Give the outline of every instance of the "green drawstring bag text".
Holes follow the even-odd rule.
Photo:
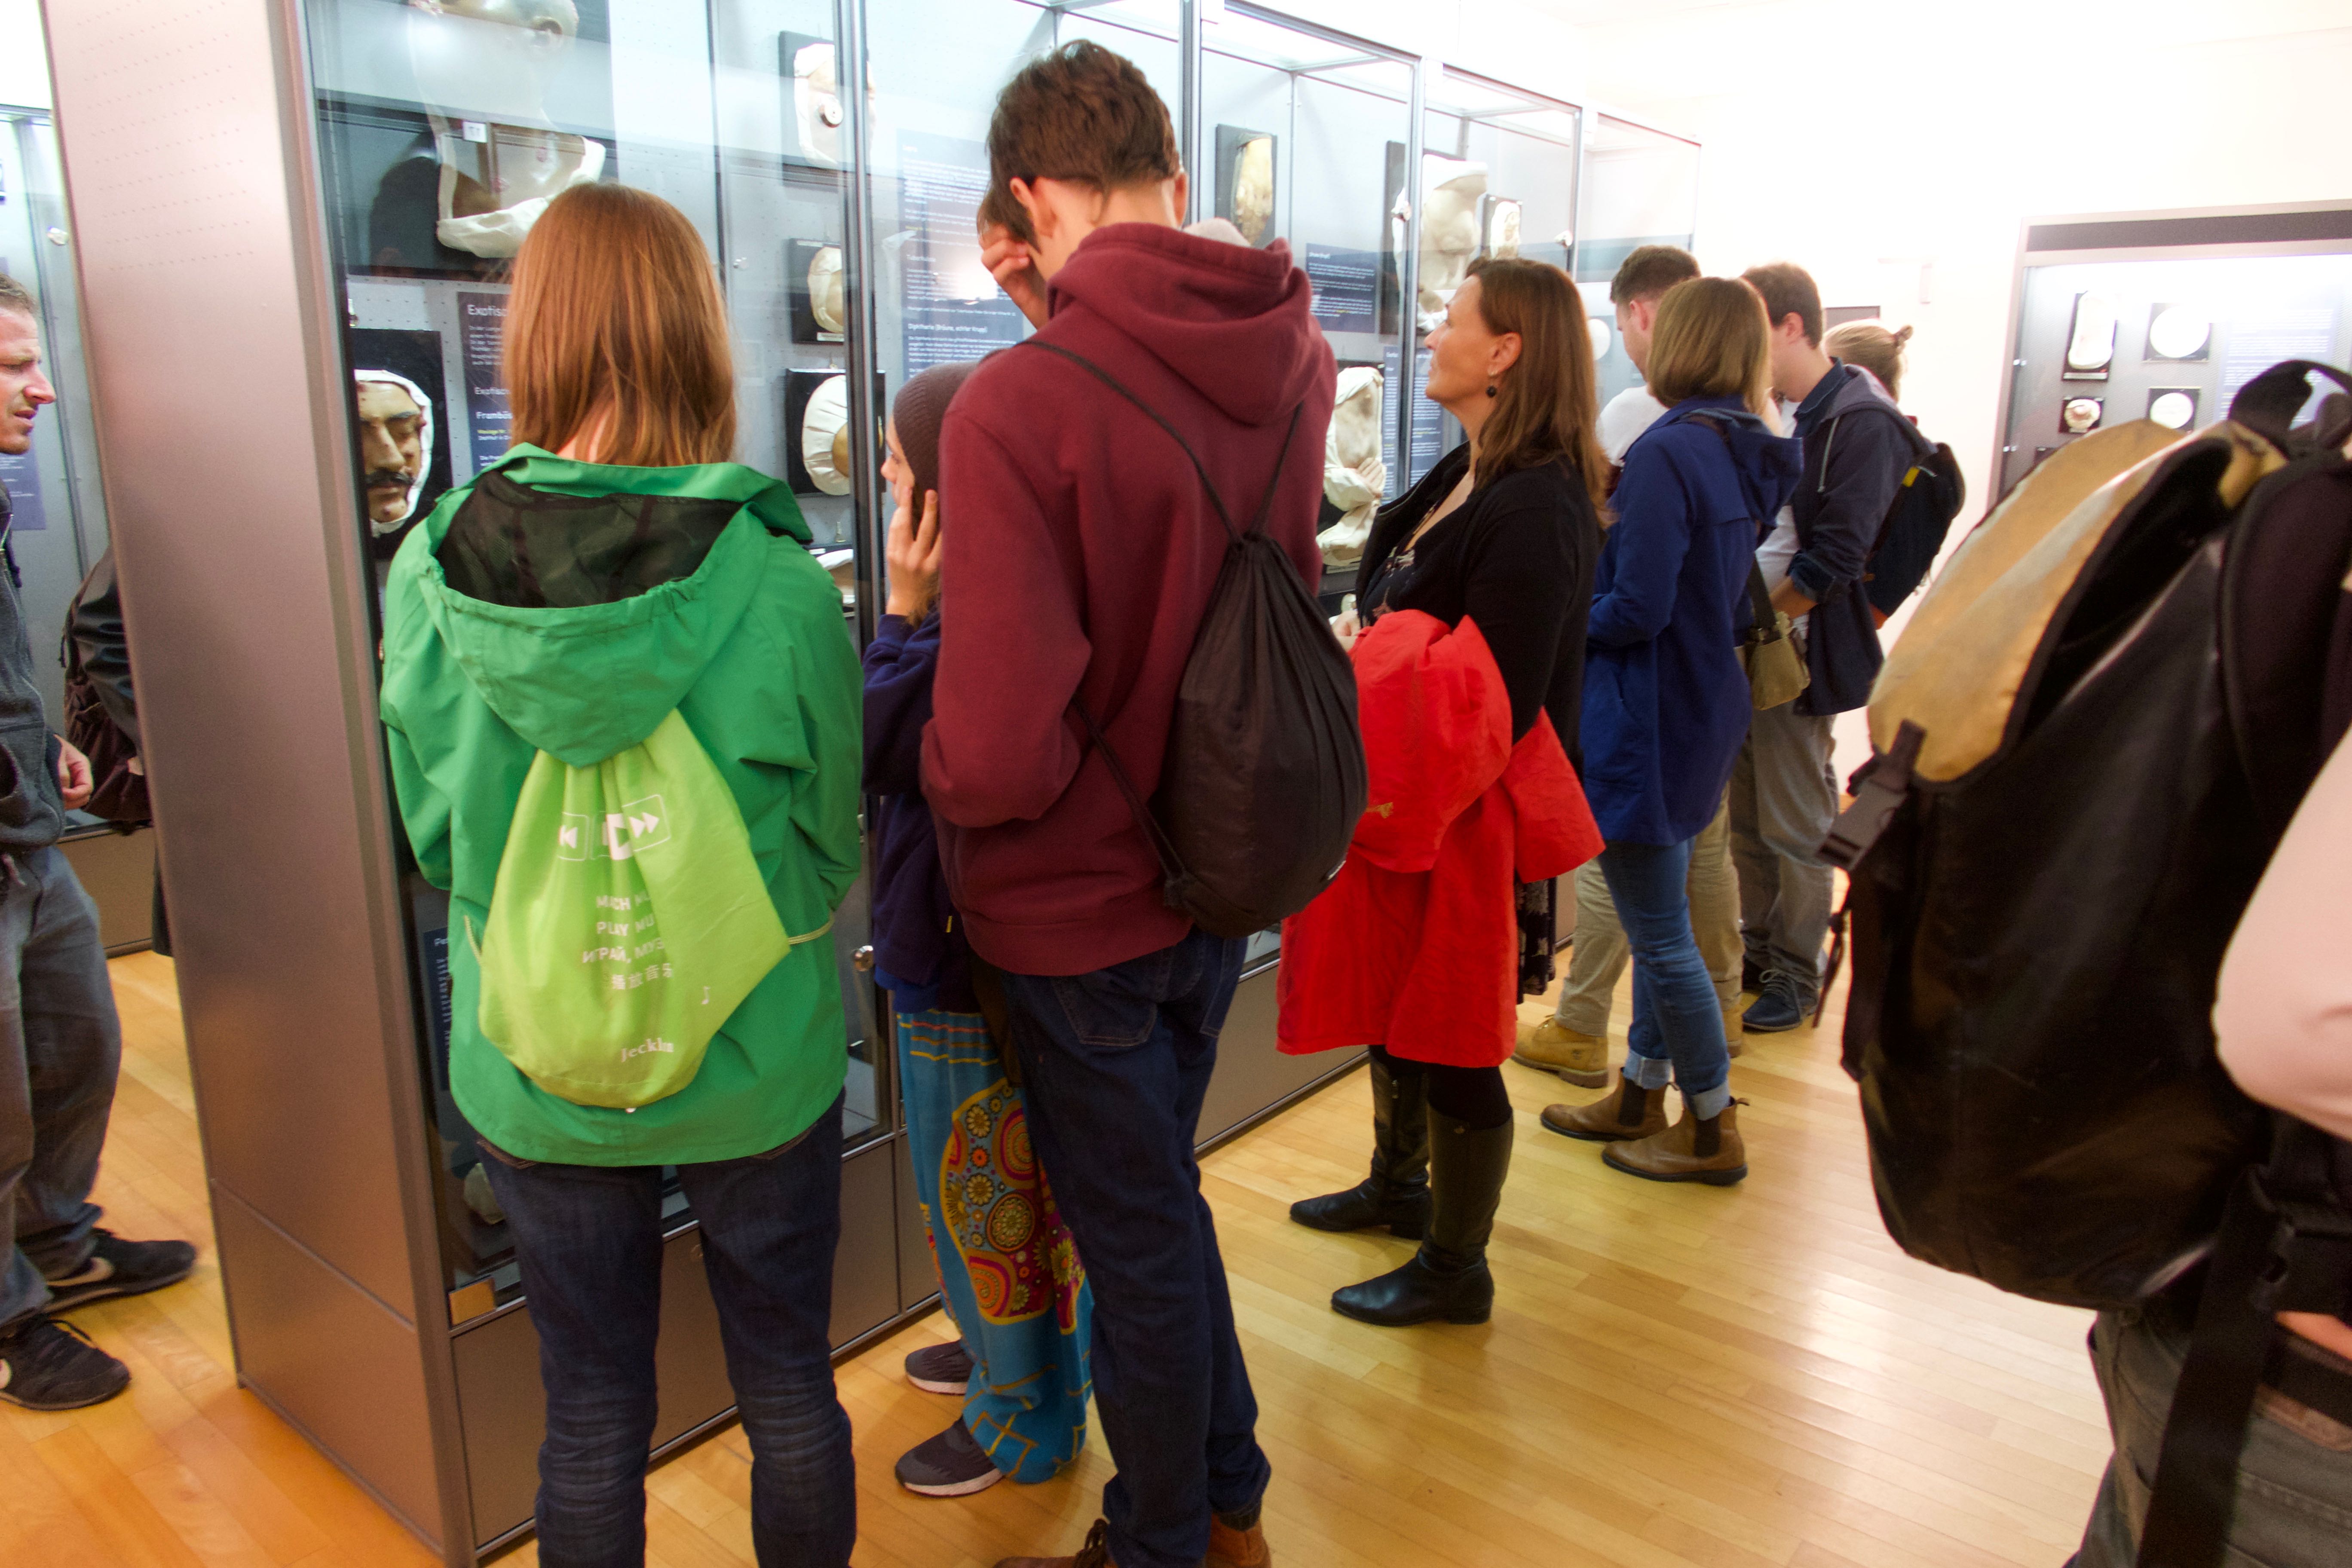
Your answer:
[[[481,976],[478,1026],[501,1053],[542,1089],[573,1103],[611,1107],[643,1106],[678,1092],[695,1078],[710,1038],[794,943],[775,912],[734,796],[685,721],[674,710],[649,738],[590,767],[572,767],[541,751],[526,778],[500,862],[484,931],[476,948]]]

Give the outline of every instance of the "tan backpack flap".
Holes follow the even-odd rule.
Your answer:
[[[2173,453],[2200,442],[2226,441],[2235,449],[2223,488],[2239,495],[2280,458],[2266,441],[2226,425],[2187,437],[2145,419],[2103,430],[2069,444],[2030,474],[1965,541],[1930,588],[1874,684],[1869,712],[1874,747],[1886,753],[1906,721],[1926,731],[1915,775],[1935,783],[1957,780],[1998,753],[2008,732],[2012,709],[2051,625],[2084,569],[2117,521]]]

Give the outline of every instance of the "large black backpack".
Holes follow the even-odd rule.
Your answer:
[[[1874,754],[1823,852],[1852,873],[1847,910],[1853,968],[1843,1063],[1861,1086],[1876,1195],[1890,1233],[1912,1255],[2036,1299],[2105,1310],[2147,1301],[2212,1259],[2143,1540],[2142,1568],[2208,1568],[2221,1562],[2237,1458],[2278,1309],[2346,1311],[2352,1274],[2352,1164],[2343,1146],[2246,1100],[2218,1061],[2210,1019],[2222,953],[2292,812],[2352,718],[2352,465],[2342,456],[2352,405],[2332,398],[2316,425],[2289,428],[2315,372],[2352,387],[2343,372],[2291,361],[2248,384],[2220,427],[2183,438],[2140,421],[2070,443],[2021,483],[1953,557],[1888,660],[1870,706]]]
[[[1304,908],[1338,874],[1368,798],[1368,772],[1358,720],[1353,668],[1285,549],[1264,531],[1303,408],[1295,414],[1250,531],[1241,531],[1202,460],[1172,424],[1100,367],[1069,350],[1031,339],[1023,345],[1052,352],[1084,368],[1164,428],[1191,459],[1230,542],[1181,678],[1158,790],[1147,805],[1084,702],[1074,704],[1162,865],[1165,902],[1213,934],[1236,939],[1267,928]]]

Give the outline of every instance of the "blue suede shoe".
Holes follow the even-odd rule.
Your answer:
[[[1806,1024],[1812,1010],[1813,1000],[1805,995],[1798,979],[1776,969],[1766,973],[1759,999],[1741,1016],[1747,1032],[1767,1034],[1791,1031]]]

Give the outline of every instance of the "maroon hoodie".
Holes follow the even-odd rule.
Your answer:
[[[1147,800],[1158,786],[1177,688],[1228,542],[1192,466],[1169,434],[1078,364],[1026,346],[988,358],[957,394],[942,429],[942,646],[922,758],[923,788],[938,817],[944,869],[975,950],[1001,968],[1025,974],[1074,975],[1136,958],[1180,942],[1191,924],[1163,902],[1157,858],[1071,704],[1082,696]],[[1267,525],[1313,588],[1321,572],[1316,536],[1336,366],[1312,316],[1308,282],[1281,242],[1260,251],[1142,223],[1096,230],[1050,282],[1051,321],[1036,336],[1099,364],[1184,434],[1244,530],[1256,513],[1294,411],[1303,407]]]

